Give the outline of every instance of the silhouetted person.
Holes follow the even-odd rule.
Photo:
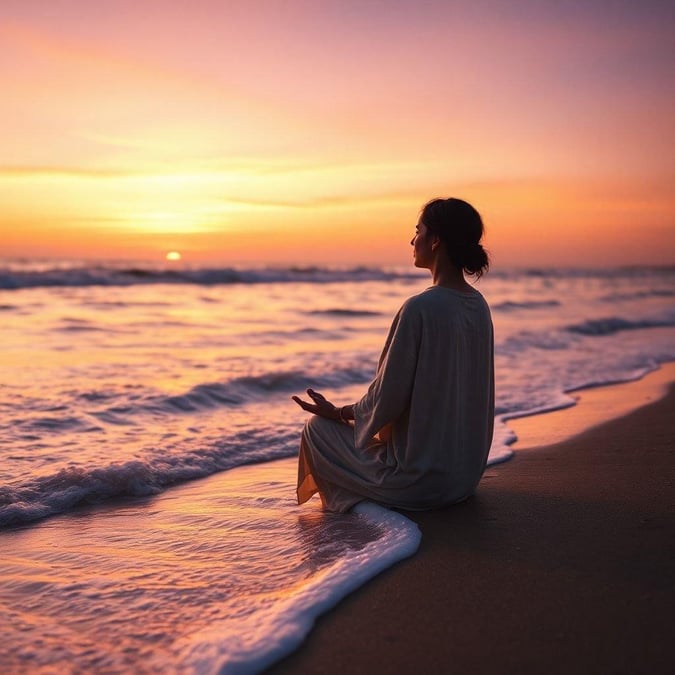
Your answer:
[[[480,214],[462,199],[435,199],[424,205],[412,242],[415,266],[430,269],[434,285],[407,300],[396,314],[379,361],[375,378],[358,403],[337,407],[318,392],[307,389],[311,402],[292,397],[303,409],[313,413],[303,430],[300,447],[297,495],[301,504],[318,491],[325,509],[345,512],[364,498],[391,507],[415,510],[436,508],[464,500],[473,493],[484,471],[493,433],[494,396],[493,331],[489,308],[482,295],[465,280],[465,274],[480,277],[489,267],[488,257],[480,242],[484,229]]]

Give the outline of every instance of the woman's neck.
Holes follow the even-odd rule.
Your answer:
[[[434,286],[439,286],[461,291],[466,291],[472,288],[465,278],[462,270],[456,267],[443,257],[439,256],[434,262],[430,268],[431,273]]]

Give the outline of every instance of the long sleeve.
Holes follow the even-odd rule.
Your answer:
[[[362,398],[354,407],[355,427],[355,444],[357,448],[365,448],[378,432],[401,416],[409,407],[415,378],[422,327],[421,317],[415,307],[408,301],[399,311],[394,319],[380,358],[375,378]]]

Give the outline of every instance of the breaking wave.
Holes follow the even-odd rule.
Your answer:
[[[25,482],[0,487],[0,527],[23,524],[67,511],[79,505],[99,502],[111,498],[148,496],[159,493],[168,486],[202,477],[237,466],[291,456],[297,452],[297,433],[287,437],[277,437],[273,445],[249,431],[221,445],[181,454],[163,453],[156,448],[150,458],[109,464],[105,466],[69,466],[49,475],[32,478]]]
[[[510,311],[519,310],[538,309],[556,307],[562,305],[559,301],[552,299],[548,300],[519,302],[511,301],[506,301],[493,305],[491,309],[498,311]]]
[[[0,268],[0,289],[8,290],[47,287],[129,286],[143,284],[188,284],[208,286],[218,285],[298,282],[322,283],[376,281],[385,281],[395,279],[417,279],[421,275],[417,271],[362,267],[340,268],[308,267],[264,268],[241,269],[232,267],[213,268],[175,269],[113,265],[95,265],[97,266],[49,267],[44,269]]]
[[[319,388],[340,387],[368,382],[372,374],[372,368],[359,368],[355,367],[336,370],[318,376],[299,371],[268,373],[257,376],[246,376],[233,379],[227,382],[203,383],[196,385],[182,394],[168,396],[164,395],[148,396],[132,404],[123,403],[90,413],[99,420],[113,424],[122,424],[129,423],[132,416],[147,413],[172,415],[183,413],[193,413],[217,408],[244,405],[251,402],[267,400],[270,395],[278,393],[292,393],[304,390],[309,385]]]
[[[609,317],[605,318],[585,321],[581,323],[567,326],[566,329],[569,332],[589,336],[605,336],[617,333],[622,331],[666,327],[671,327],[675,326],[675,318],[669,317],[660,317],[637,320],[631,320],[618,317]]]

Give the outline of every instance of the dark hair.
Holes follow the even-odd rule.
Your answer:
[[[430,200],[422,209],[421,220],[428,230],[437,235],[445,245],[451,263],[469,275],[479,278],[489,269],[489,258],[480,241],[484,233],[484,226],[480,215],[473,206],[460,199],[454,198]]]

